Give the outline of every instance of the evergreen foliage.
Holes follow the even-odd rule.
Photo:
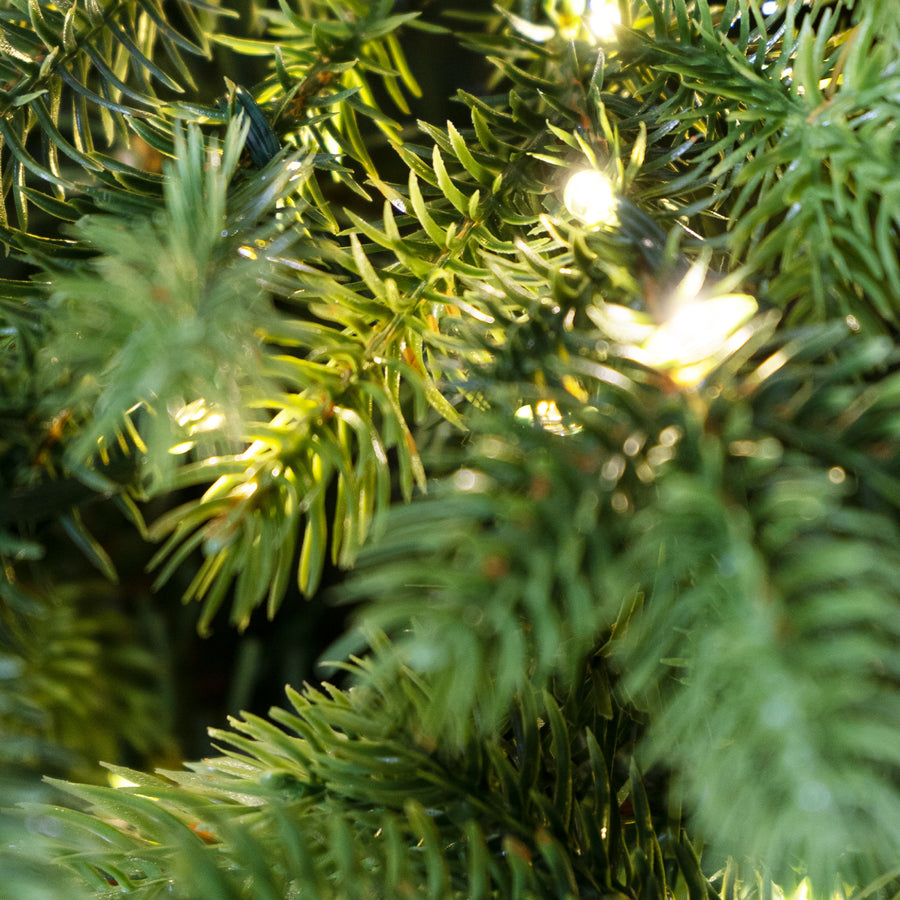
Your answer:
[[[900,398],[896,339],[900,292],[897,144],[900,14],[892,0],[618,0],[621,24],[600,38],[590,30],[601,3],[508,0],[472,13],[388,1],[8,0],[0,4],[0,230],[8,271],[0,281],[0,588],[2,767],[24,748],[58,793],[26,800],[1,823],[8,888],[20,897],[494,897],[765,898],[788,895],[896,898],[900,889]],[[282,617],[290,590],[318,597],[330,566],[346,571],[327,599],[351,606],[352,626],[327,652],[333,684],[287,688],[291,708],[240,716],[210,734],[221,755],[152,775],[120,765],[124,745],[149,763],[169,746],[152,660],[92,582],[72,581],[47,549],[48,523],[58,523],[93,566],[114,580],[117,560],[91,532],[89,506],[111,507],[158,547],[150,563],[158,589],[184,578],[203,634],[222,618],[243,631],[255,616]],[[459,87],[454,121],[412,123],[411,106],[422,93],[407,52],[430,34],[486,65],[482,85]],[[566,187],[577,172],[604,173],[615,187],[610,219]],[[81,762],[104,757],[119,787],[93,785]]]

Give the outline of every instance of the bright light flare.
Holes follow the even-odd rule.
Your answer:
[[[732,294],[708,300],[691,302],[682,306],[650,336],[642,348],[658,367],[670,363],[689,364],[700,362],[716,352],[733,332],[751,317],[757,308],[756,301],[747,295]]]
[[[610,225],[615,223],[618,200],[614,191],[612,180],[598,170],[583,170],[572,175],[565,188],[563,199],[566,207],[571,214],[589,227],[593,227],[605,224]]]
[[[590,0],[586,22],[590,31],[597,39],[606,40],[615,37],[615,26],[622,24],[621,14],[617,3],[613,0]]]
[[[730,294],[708,300],[688,302],[679,307],[670,318],[657,328],[642,345],[639,359],[651,367],[669,372],[675,382],[686,386],[696,384],[725,356],[732,354],[746,340],[739,333],[741,327],[756,313],[758,306],[754,298],[744,294]]]
[[[738,350],[750,336],[751,331],[743,327],[757,311],[758,305],[754,298],[744,294],[728,294],[707,300],[687,299],[682,301],[665,321],[657,324],[648,313],[613,304],[602,304],[587,308],[588,315],[606,337],[622,345],[625,355],[651,368],[667,373],[675,383],[686,387],[696,385],[714,368]]]

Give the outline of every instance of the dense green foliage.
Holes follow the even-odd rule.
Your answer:
[[[895,898],[900,887],[900,353],[899,11],[892,0],[618,0],[619,26],[600,38],[589,28],[601,5],[562,0],[509,0],[473,13],[386,1],[8,0],[0,4],[0,234],[10,275],[0,280],[0,687],[0,769],[21,807],[0,823],[11,896],[374,897],[766,898],[808,889],[820,896]],[[150,765],[172,751],[162,696],[172,687],[137,625],[46,550],[55,524],[108,579],[116,579],[117,554],[90,531],[98,505],[158,546],[149,563],[158,590],[180,580],[202,631],[284,616],[297,593],[345,605],[351,626],[326,652],[333,684],[288,688],[291,709],[243,715],[211,735],[221,755],[151,775],[119,766],[125,751]],[[410,50],[452,41],[461,57],[454,121],[411,122],[420,88]],[[581,171],[605,174],[615,189],[614,214],[604,222],[565,187]],[[84,760],[108,761],[118,787],[94,785]],[[23,772],[57,775],[39,796]]]

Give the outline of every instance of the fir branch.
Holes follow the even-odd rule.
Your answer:
[[[876,444],[843,460],[848,470],[837,464],[822,416],[846,414],[848,396],[857,397],[847,421],[856,421],[881,397],[880,425],[893,434],[892,377],[878,378],[866,389],[856,381],[880,356],[874,345],[843,344],[841,357],[830,361],[831,388],[823,388],[820,401],[775,387],[807,370],[800,347],[811,355],[829,345],[827,329],[798,337],[780,369],[767,368],[768,387],[758,399],[756,422],[728,412],[723,433],[707,421],[706,434],[679,446],[679,457],[696,461],[693,473],[662,469],[656,503],[638,514],[624,572],[646,571],[646,606],[617,637],[627,688],[651,708],[651,756],[674,763],[698,821],[713,841],[734,854],[740,846],[781,872],[802,859],[817,885],[828,884],[838,860],[847,880],[869,880],[897,854],[891,803],[859,803],[859,797],[892,797],[898,767],[887,734],[895,725],[897,596],[892,574],[900,547],[891,512],[897,507],[893,477],[884,471]],[[775,787],[752,798],[734,792],[751,772],[763,772]],[[797,429],[779,427],[791,397],[799,413]],[[817,439],[800,437],[813,419]],[[821,812],[833,810],[824,829]]]
[[[627,889],[618,879],[631,876],[647,896],[666,896],[667,883],[678,896],[710,891],[690,844],[674,830],[661,839],[649,814],[639,773],[617,770],[611,763],[620,745],[619,724],[596,707],[609,689],[600,682],[591,694],[568,697],[562,705],[550,695],[522,697],[519,729],[485,748],[439,749],[404,729],[384,732],[384,715],[397,713],[414,682],[383,682],[384,693],[371,689],[289,692],[295,711],[273,710],[278,725],[248,715],[214,737],[225,744],[225,756],[198,764],[188,773],[164,772],[165,779],[117,769],[113,770],[135,785],[115,790],[58,784],[89,804],[103,817],[131,823],[117,828],[59,808],[52,813],[64,846],[80,846],[79,854],[58,856],[57,864],[78,871],[99,889],[113,882],[139,895],[150,895],[176,871],[176,896],[281,896],[292,890],[323,897],[411,894],[438,897],[546,895],[592,897]],[[632,797],[634,816],[622,816],[610,797]],[[553,774],[554,789],[539,788],[542,771]],[[545,715],[545,724],[535,728],[537,710]]]
[[[178,3],[180,17],[191,33],[191,38],[176,29],[159,3],[117,0],[102,7],[76,2],[61,6],[37,2],[27,4],[27,14],[8,9],[4,15],[7,50],[3,57],[3,68],[7,81],[0,99],[0,133],[6,168],[14,177],[2,179],[2,225],[8,223],[10,193],[18,226],[6,233],[7,245],[29,255],[36,247],[21,234],[29,230],[29,208],[34,206],[58,217],[69,197],[91,197],[96,201],[111,191],[122,188],[116,179],[121,174],[144,182],[143,190],[152,190],[159,178],[96,149],[96,138],[102,130],[107,146],[128,146],[129,121],[150,115],[162,103],[151,82],[155,81],[166,91],[183,91],[186,86],[197,89],[182,54],[210,55],[205,31],[215,16],[229,14],[224,10],[208,6],[199,19],[190,2]],[[42,200],[27,183],[33,175],[52,186],[52,199]],[[176,76],[168,75],[154,59],[161,47],[174,65]],[[37,156],[28,139],[38,128],[45,138]]]
[[[263,311],[253,265],[236,251],[253,236],[235,226],[256,218],[258,209],[226,208],[226,194],[246,132],[235,125],[229,130],[221,151],[212,146],[208,154],[197,130],[176,139],[180,159],[167,186],[166,220],[137,222],[113,217],[88,218],[78,223],[78,239],[101,253],[79,271],[53,279],[54,335],[48,341],[48,354],[62,377],[75,382],[69,405],[80,418],[92,409],[92,422],[83,426],[78,441],[67,449],[73,460],[80,461],[92,455],[99,439],[110,439],[128,412],[143,403],[150,418],[142,440],[149,441],[153,459],[161,460],[175,442],[166,407],[181,397],[205,397],[209,404],[236,413],[247,401],[240,396],[241,384],[263,384],[261,373],[254,376],[254,334]],[[291,181],[286,167],[274,191],[267,192],[271,205]],[[229,359],[237,362],[229,377],[221,367]],[[101,381],[83,377],[99,371],[106,373]],[[118,348],[111,362],[107,354],[112,344]],[[167,359],[152,357],[166,347]]]

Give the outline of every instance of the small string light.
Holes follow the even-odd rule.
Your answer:
[[[756,300],[748,295],[734,293],[703,300],[698,299],[706,274],[706,265],[699,262],[690,267],[680,284],[669,294],[668,314],[663,317],[616,304],[602,303],[587,310],[588,314],[606,337],[621,344],[628,356],[645,365],[666,373],[677,385],[695,386],[713,369],[738,350],[749,338],[752,330],[743,327],[759,309]],[[570,178],[564,190],[563,201],[570,214],[591,228],[619,225],[618,216],[619,201],[610,178],[595,168],[576,172]],[[547,410],[531,412],[529,407],[523,407],[517,414],[539,420],[544,427],[558,427],[559,423],[551,421]]]
[[[588,6],[587,25],[592,34],[600,40],[606,40],[615,37],[615,26],[622,24],[621,14],[617,3],[612,0],[590,0]]]
[[[649,314],[616,304],[603,304],[588,309],[588,315],[606,336],[623,345],[624,355],[647,366],[667,373],[675,384],[687,387],[696,385],[714,368],[739,349],[751,335],[743,327],[759,308],[755,299],[746,294],[727,294],[713,299],[683,301],[663,323],[655,323]]]
[[[684,386],[696,385],[726,356],[731,355],[750,336],[739,333],[741,328],[758,309],[756,301],[747,294],[729,294],[709,300],[698,300],[681,305],[669,319],[659,326],[642,345],[639,360],[656,369],[668,371],[673,381]]]
[[[605,174],[596,170],[582,170],[572,175],[565,188],[563,198],[565,206],[572,215],[588,226],[611,225],[615,223],[618,200],[613,189],[613,183]]]

